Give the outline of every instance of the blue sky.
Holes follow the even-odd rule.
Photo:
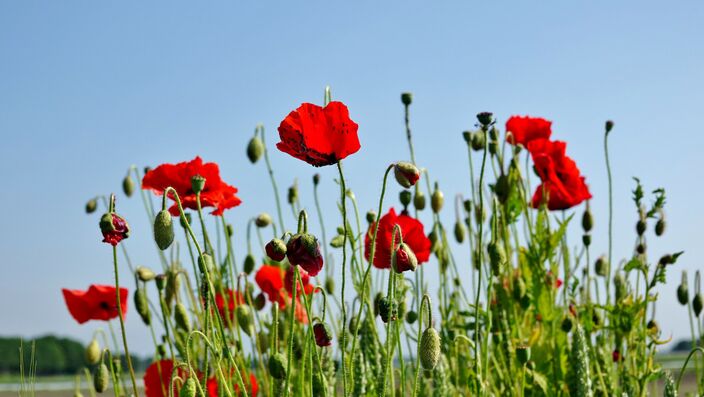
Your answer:
[[[630,198],[633,176],[640,176],[648,191],[662,185],[668,192],[668,231],[663,238],[648,241],[653,256],[678,249],[687,251],[669,275],[670,284],[659,289],[663,297],[656,313],[666,336],[682,337],[688,333],[687,312],[675,302],[675,291],[682,268],[692,273],[702,266],[701,230],[704,220],[701,209],[700,158],[704,146],[699,119],[704,98],[704,3],[683,1],[675,4],[645,1],[541,2],[375,2],[243,3],[210,1],[207,5],[184,2],[121,3],[117,2],[1,2],[0,8],[0,171],[2,207],[0,301],[1,334],[35,335],[54,332],[87,339],[96,325],[78,326],[66,313],[59,288],[84,288],[92,282],[112,283],[110,248],[99,242],[98,217],[83,214],[84,201],[95,195],[118,191],[127,167],[189,160],[196,155],[220,163],[224,179],[239,187],[244,204],[228,213],[228,220],[241,230],[248,217],[262,211],[276,212],[263,165],[251,166],[243,153],[257,122],[266,125],[270,145],[274,143],[277,123],[302,101],[321,103],[324,85],[331,84],[334,98],[345,101],[359,127],[362,150],[345,163],[349,186],[354,189],[364,211],[375,205],[383,169],[390,162],[408,158],[399,93],[413,91],[412,121],[418,161],[439,179],[447,197],[468,192],[466,156],[460,132],[473,126],[477,111],[492,110],[501,122],[514,113],[547,117],[554,122],[554,138],[568,141],[568,154],[576,160],[591,186],[596,223],[594,245],[596,253],[606,252],[606,175],[601,144],[604,120],[611,118],[617,123],[611,140],[615,188],[615,258],[627,257],[633,248],[635,213]],[[118,206],[135,230],[127,246],[136,263],[159,267],[140,199],[119,197]],[[280,186],[287,187],[298,177],[305,206],[312,208],[310,177],[315,170],[272,149],[272,160]],[[137,352],[149,352],[148,332],[130,309],[127,332]],[[325,211],[334,215],[335,168],[321,169]],[[339,221],[331,216],[326,223],[331,230]],[[449,206],[442,218],[454,222]]]

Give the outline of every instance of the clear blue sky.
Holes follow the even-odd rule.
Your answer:
[[[432,2],[322,2],[236,5],[232,2],[161,2],[135,3],[25,1],[0,3],[0,160],[2,224],[0,231],[0,334],[36,335],[53,332],[87,339],[97,324],[78,326],[66,312],[59,288],[84,288],[92,282],[112,283],[110,247],[99,242],[98,217],[83,214],[84,202],[93,195],[117,191],[128,166],[187,160],[197,155],[221,163],[223,178],[240,188],[243,204],[226,215],[240,230],[238,245],[241,253],[244,221],[260,211],[275,212],[263,165],[251,166],[243,154],[256,122],[264,122],[273,145],[277,123],[302,101],[321,102],[324,85],[331,84],[334,98],[345,101],[358,124],[362,150],[345,163],[347,175],[364,211],[374,206],[383,169],[389,162],[408,158],[399,95],[403,90],[415,93],[412,115],[418,161],[440,180],[447,197],[468,192],[466,156],[460,132],[472,126],[477,111],[492,110],[502,122],[511,114],[532,114],[554,120],[554,137],[568,141],[568,153],[578,162],[592,190],[596,224],[594,246],[597,253],[606,251],[606,178],[601,143],[604,120],[611,118],[617,123],[611,140],[615,187],[615,257],[626,257],[633,248],[635,212],[630,200],[631,176],[640,176],[649,191],[661,185],[667,189],[669,230],[663,238],[649,242],[654,258],[667,251],[687,251],[670,273],[657,314],[665,335],[680,337],[688,334],[687,312],[676,303],[675,290],[682,269],[703,268],[701,156],[704,148],[700,119],[704,102],[704,6],[701,2],[602,1],[582,2]],[[118,207],[135,229],[126,246],[137,263],[159,267],[140,199],[119,197]],[[280,184],[285,188],[298,176],[305,206],[311,208],[311,167],[273,150],[272,161]],[[148,334],[131,306],[127,331],[137,353],[148,352]],[[334,167],[321,169],[326,212],[335,214]],[[330,230],[338,224],[337,214],[325,220]],[[454,222],[450,208],[443,213],[445,222]]]

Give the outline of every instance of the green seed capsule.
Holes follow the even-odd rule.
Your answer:
[[[421,211],[425,209],[426,205],[426,199],[424,194],[419,190],[417,190],[414,196],[413,203],[416,210]]]
[[[655,228],[655,232],[657,236],[662,236],[664,233],[666,226],[665,220],[662,216],[657,222]]]
[[[94,373],[93,377],[94,385],[94,389],[99,393],[103,393],[108,388],[109,378],[109,371],[107,365],[102,363],[96,367]]]
[[[191,328],[191,322],[186,307],[180,302],[175,305],[174,318],[177,326],[186,332],[190,332]]]
[[[399,199],[401,203],[404,207],[407,207],[410,203],[412,199],[412,194],[410,191],[406,190],[402,190],[399,194]]]
[[[154,238],[157,245],[162,251],[167,249],[172,243],[175,237],[173,227],[172,215],[166,210],[161,210],[156,216],[154,222]]]
[[[437,331],[433,328],[429,327],[423,333],[421,338],[420,355],[420,360],[422,365],[425,370],[431,370],[435,368],[439,360],[441,351],[440,342],[440,337]]]
[[[531,353],[530,347],[528,346],[518,346],[516,349],[516,356],[518,360],[518,361],[521,365],[525,365],[530,359]]]
[[[605,256],[600,256],[596,261],[594,267],[595,265],[595,273],[598,275],[603,277],[607,275],[609,268],[609,264]]]
[[[584,231],[588,233],[592,230],[593,226],[593,218],[592,214],[588,208],[587,209],[583,214],[582,221],[582,226]]]

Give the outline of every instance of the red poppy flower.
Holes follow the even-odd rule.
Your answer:
[[[224,392],[220,394],[219,391],[219,385],[217,380],[214,376],[208,379],[206,386],[207,392],[209,397],[217,397],[221,395],[223,396],[227,395]],[[248,389],[249,393],[247,394],[250,396],[257,396],[259,388],[255,375],[250,373],[249,378],[249,384],[247,384],[247,380],[244,378],[245,385]],[[234,390],[234,395],[239,396],[240,394],[238,382],[234,378],[234,372],[232,382],[233,384],[230,388],[231,391]]]
[[[293,265],[298,265],[312,276],[316,276],[323,267],[323,256],[321,255],[319,243],[316,237],[309,233],[295,234],[287,243],[286,255],[289,261]]]
[[[270,302],[278,304],[281,309],[286,308],[291,301],[292,296],[284,286],[285,271],[277,266],[269,265],[263,265],[257,272],[255,276],[255,281],[260,288],[267,296]],[[297,296],[296,301],[295,315],[298,321],[307,324],[307,315],[305,309],[301,303],[300,296]]]
[[[549,139],[551,134],[551,126],[552,122],[545,119],[527,116],[512,116],[506,121],[507,142],[515,145],[520,144],[526,147],[529,142],[538,139]]]
[[[398,224],[401,230],[403,241],[414,253],[419,264],[429,261],[431,243],[425,234],[423,224],[418,220],[402,212],[401,215],[397,215],[392,207],[388,213],[379,219],[379,228],[377,236],[375,253],[373,265],[378,268],[391,268],[391,250],[392,234],[394,225]],[[371,248],[371,241],[373,237],[375,222],[369,228],[365,240],[365,257],[369,260]],[[396,249],[400,243],[397,235],[396,242]]]
[[[199,176],[205,178],[205,185],[200,194],[201,207],[214,207],[213,215],[222,215],[224,211],[239,205],[242,201],[235,195],[239,189],[224,182],[220,177],[218,164],[214,163],[203,163],[202,159],[197,156],[192,161],[173,164],[163,164],[146,173],[142,181],[142,188],[151,190],[158,195],[163,195],[167,187],[173,187],[178,194],[184,208],[197,209],[196,195],[192,188],[192,177]],[[172,215],[179,216],[178,206],[174,203],[169,209]],[[170,193],[168,198],[175,200],[174,194]]]
[[[235,314],[235,308],[239,305],[246,303],[243,296],[239,291],[234,291],[228,288],[223,294],[217,294],[216,299],[216,305],[221,318],[227,319],[227,313],[229,313],[230,320],[234,322]],[[226,299],[227,301],[227,307],[226,304]],[[224,322],[229,323],[225,320]]]
[[[121,241],[129,237],[130,230],[129,226],[124,218],[115,213],[105,213],[101,218],[99,224],[103,238],[103,242],[116,246]]]
[[[357,135],[358,125],[349,118],[348,108],[342,102],[330,102],[327,106],[322,107],[309,103],[304,103],[298,108],[290,113],[280,124],[278,128],[281,142],[277,143],[277,149],[317,167],[334,164],[360,149],[360,143]]]
[[[293,266],[289,266],[285,273],[284,278],[284,284],[285,288],[292,297],[293,292],[294,276],[295,275]],[[303,284],[305,294],[307,295],[313,293],[314,287],[310,282],[310,274],[303,269],[299,267],[299,275]],[[301,294],[301,289],[300,285],[297,285],[297,294]]]
[[[328,325],[319,321],[318,323],[314,324],[313,329],[315,341],[317,346],[322,347],[330,346],[332,343],[332,333]]]
[[[159,360],[161,361],[154,362],[148,367],[143,377],[144,385],[144,389],[146,397],[169,397],[169,386],[174,364],[172,360]],[[185,380],[188,376],[188,372],[185,368],[179,367],[176,374]],[[175,397],[180,393],[175,384],[173,389]]]
[[[107,321],[112,319],[118,317],[118,308],[116,302],[116,287],[107,285],[92,285],[85,291],[77,290],[61,289],[69,312],[80,325],[90,320],[100,320]],[[127,310],[128,288],[120,288],[120,303],[123,315],[126,315]]]
[[[542,182],[537,188],[533,196],[532,203],[533,208],[538,208],[543,203],[545,194],[547,194],[547,205],[549,210],[562,210],[571,208],[592,197],[586,184],[585,179],[581,174],[574,161],[565,154],[566,143],[561,141],[550,141],[545,139],[531,141],[528,145],[528,149],[531,153],[536,171]]]

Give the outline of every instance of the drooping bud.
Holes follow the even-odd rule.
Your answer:
[[[295,234],[288,242],[286,255],[289,261],[293,265],[298,265],[308,272],[310,276],[314,277],[319,273],[323,266],[323,258],[320,252],[320,247],[317,238],[311,234],[307,233]]]
[[[582,227],[585,232],[589,232],[592,230],[593,226],[593,216],[588,206],[583,214],[582,221]]]
[[[410,191],[406,190],[402,190],[399,194],[399,199],[401,203],[404,207],[405,208],[409,205],[412,199],[412,194]]]
[[[93,338],[86,348],[85,355],[86,362],[91,365],[97,364],[100,360],[101,350],[97,339]]]
[[[256,163],[261,157],[264,151],[264,146],[262,140],[257,136],[253,136],[255,137],[251,138],[247,146],[246,153],[249,160],[252,164]]]
[[[93,199],[91,199],[86,203],[85,208],[86,213],[89,214],[95,212],[97,208],[97,201],[94,197]]]
[[[265,307],[266,303],[266,298],[263,293],[259,293],[254,299],[253,303],[252,301],[255,310],[260,311]]]
[[[176,323],[179,328],[188,333],[191,329],[191,322],[186,307],[179,301],[175,306],[174,314],[174,318]]]
[[[134,181],[128,172],[128,175],[123,179],[122,184],[123,191],[127,197],[131,197],[134,192],[135,185]]]
[[[162,251],[167,249],[172,243],[174,239],[174,232],[172,218],[171,214],[166,210],[161,210],[156,216],[154,222],[154,238],[157,245]]]
[[[191,177],[191,187],[192,191],[196,194],[198,194],[203,191],[206,181],[206,180],[203,176],[199,175],[195,175]]]
[[[457,220],[454,227],[454,233],[455,239],[459,244],[463,243],[465,235],[465,230],[464,226],[461,221]]]
[[[209,254],[204,252],[198,259],[198,266],[201,273],[204,273],[209,272],[214,269],[214,262],[213,257]]]
[[[529,346],[523,345],[519,345],[516,349],[516,356],[518,360],[518,361],[521,365],[525,365],[530,359],[531,354],[531,350]]]
[[[239,305],[236,309],[236,314],[238,323],[240,327],[247,335],[252,336],[254,333],[254,322],[253,313],[248,305]]]
[[[137,277],[138,277],[140,281],[146,282],[150,281],[154,279],[156,275],[150,268],[142,266],[138,266],[136,270]]]
[[[601,255],[596,261],[594,266],[595,272],[598,276],[602,276],[603,277],[607,275],[609,270],[609,264],[605,256]]]
[[[439,361],[441,352],[440,342],[440,337],[437,331],[433,327],[428,327],[422,334],[419,354],[421,363],[424,369],[429,371],[435,368]]]
[[[266,213],[260,213],[255,220],[255,225],[260,228],[263,228],[268,226],[272,223],[272,219],[270,215]]]
[[[397,181],[401,186],[405,188],[409,188],[417,183],[420,177],[420,172],[418,168],[413,164],[408,162],[397,162],[394,166],[394,175]]]
[[[149,307],[145,289],[141,288],[137,288],[135,291],[134,296],[135,307],[137,312],[140,316],[145,325],[151,325],[151,315]]]
[[[247,254],[244,260],[243,269],[244,272],[249,275],[254,269],[256,263],[254,256],[251,254]]]
[[[421,211],[426,208],[426,200],[425,196],[422,191],[418,190],[415,193],[413,200],[413,203],[416,210]]]
[[[412,102],[413,97],[412,93],[408,92],[405,92],[401,94],[401,99],[402,103],[406,106],[409,106]]]
[[[463,131],[462,134],[463,138],[467,144],[470,144],[472,139],[472,132],[470,131]]]
[[[369,224],[376,222],[377,215],[375,211],[371,210],[366,213],[366,219]]]
[[[281,380],[285,379],[287,371],[286,368],[286,360],[282,353],[275,353],[270,356],[268,362],[268,369],[270,374],[274,379]]]
[[[129,237],[130,229],[128,224],[124,218],[113,212],[114,213],[105,213],[101,218],[99,224],[103,237],[103,242],[116,246],[121,241]]]
[[[435,184],[435,188],[432,194],[431,199],[431,207],[434,213],[439,213],[443,206],[444,202],[444,196],[443,194],[439,189],[437,181]]]
[[[418,262],[415,254],[411,248],[405,243],[401,243],[395,251],[392,257],[392,266],[395,271],[400,274],[405,271],[415,271],[418,265]]]
[[[196,395],[197,389],[196,382],[193,377],[189,377],[185,382],[182,387],[179,393],[179,397],[195,397]]]
[[[287,248],[285,243],[280,239],[275,238],[270,241],[266,244],[265,249],[267,256],[271,259],[277,262],[281,262],[285,257]]]
[[[95,368],[93,376],[94,388],[96,392],[101,393],[107,390],[109,381],[109,371],[107,366],[105,363],[101,363]]]
[[[332,342],[332,333],[328,325],[322,322],[317,322],[313,327],[313,329],[316,345],[321,347],[330,346]]]

